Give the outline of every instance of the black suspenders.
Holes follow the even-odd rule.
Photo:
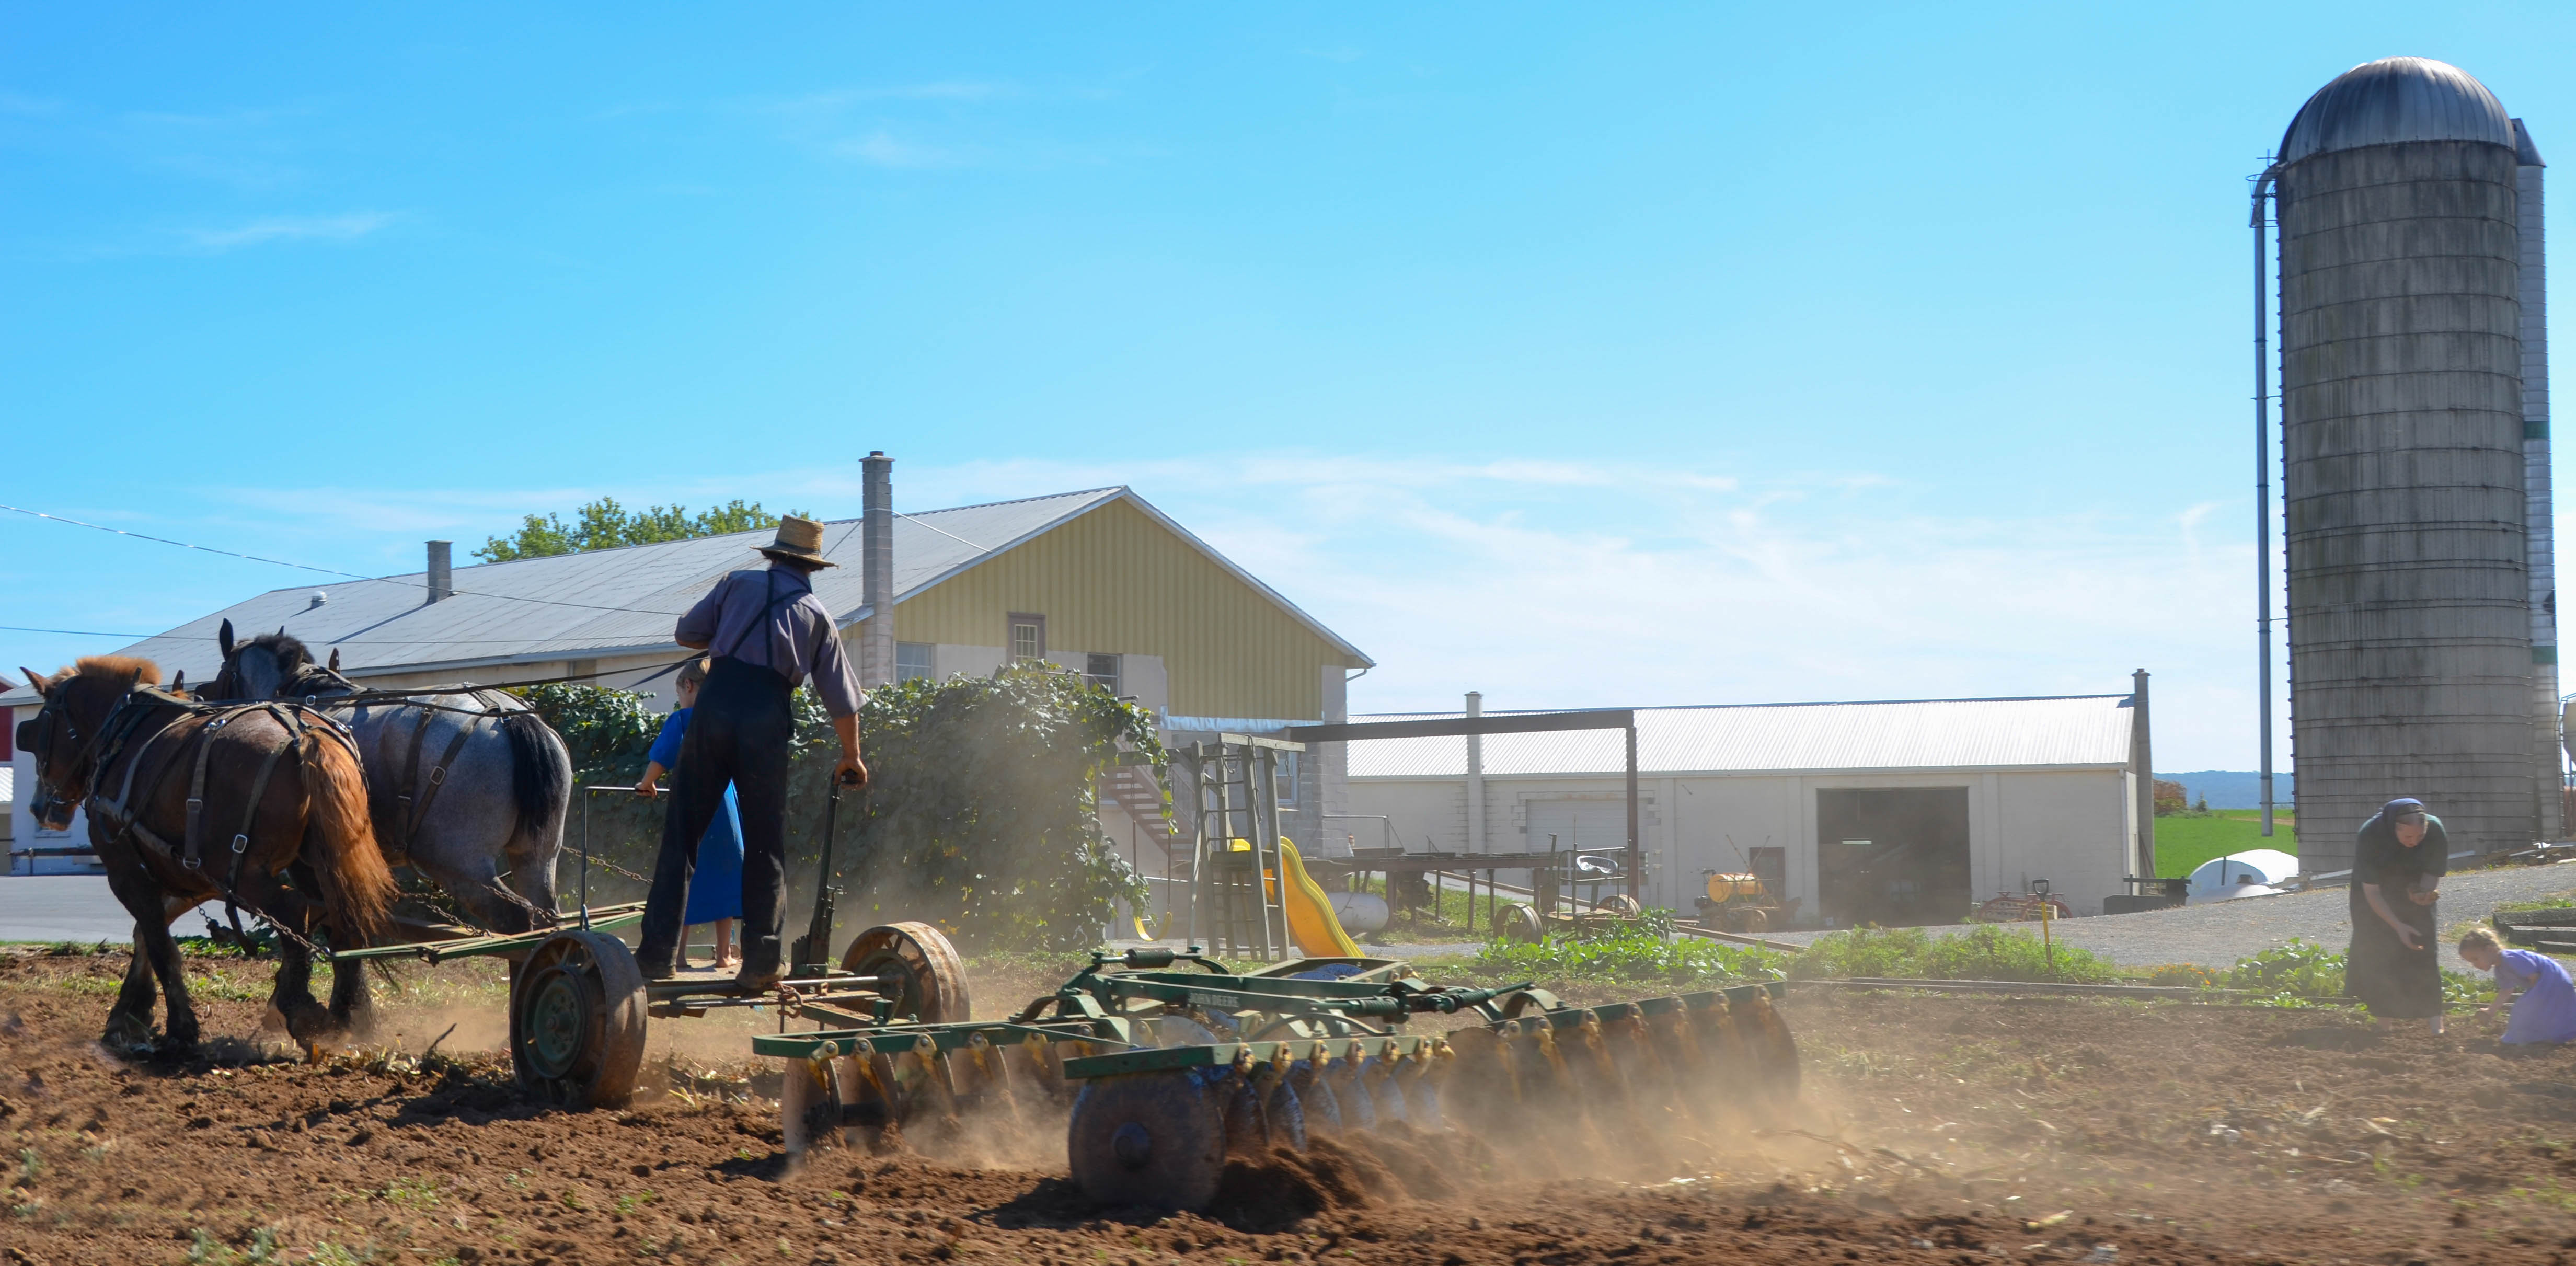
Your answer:
[[[775,632],[773,622],[782,603],[792,605],[800,595],[792,594],[782,596],[777,593],[776,569],[764,573],[766,603],[761,614],[755,621],[738,632],[728,647],[716,654],[728,658],[738,658],[738,650],[756,627],[767,633]],[[773,663],[765,666],[783,679],[788,679],[792,687],[795,681]],[[825,634],[830,635],[828,618],[825,624]],[[776,648],[774,640],[768,648],[774,654]]]

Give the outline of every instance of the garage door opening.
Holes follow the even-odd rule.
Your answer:
[[[1837,927],[1867,923],[1896,927],[1957,922],[1972,905],[1967,788],[1893,788],[1820,790],[1818,794],[1818,893],[1821,913]]]

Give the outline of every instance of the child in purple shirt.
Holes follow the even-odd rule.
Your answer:
[[[2498,1006],[2511,1002],[2510,1017],[2500,1041],[2507,1044],[2563,1043],[2576,1040],[2576,987],[2565,967],[2549,956],[2528,951],[2503,948],[2494,935],[2483,929],[2472,929],[2461,937],[2458,948],[2461,958],[2472,966],[2493,973],[2499,991]]]

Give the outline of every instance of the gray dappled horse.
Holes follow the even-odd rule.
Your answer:
[[[556,915],[555,870],[571,796],[571,761],[561,737],[522,701],[496,690],[433,694],[331,707],[328,712],[349,725],[362,757],[376,837],[390,863],[408,865],[446,891],[466,919],[491,932],[518,933],[553,924]],[[280,630],[236,643],[229,619],[219,631],[224,667],[203,693],[208,699],[324,699],[356,693],[359,687],[329,666],[316,664],[304,643]]]

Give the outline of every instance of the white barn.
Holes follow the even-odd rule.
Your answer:
[[[2152,809],[2140,818],[2148,749],[2143,712],[2131,695],[1647,708],[1637,710],[1641,850],[1647,903],[1689,912],[1706,870],[1763,872],[1800,926],[1954,922],[1973,903],[2045,878],[2078,915],[2098,913],[2152,850]],[[1550,850],[1625,845],[1624,734],[1615,730],[1350,742],[1349,817],[1327,821],[1341,844],[1472,854]],[[1424,719],[1427,715],[1356,717],[1352,721]]]

